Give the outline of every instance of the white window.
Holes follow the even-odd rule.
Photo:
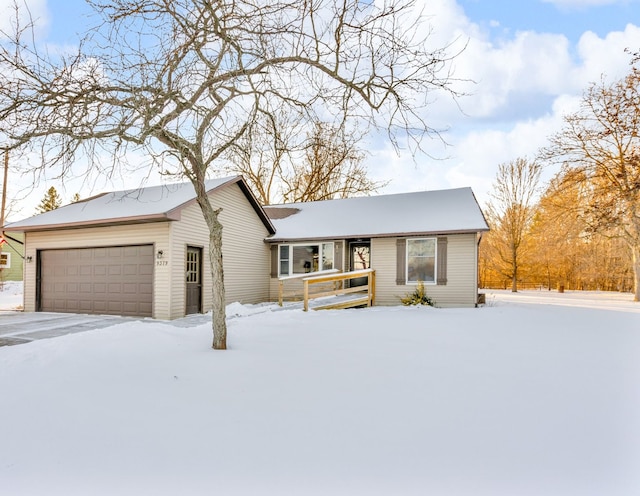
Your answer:
[[[424,283],[436,283],[436,238],[423,238],[421,239],[407,239],[406,250],[406,279],[407,283],[416,283],[420,281]]]
[[[11,267],[11,254],[9,253],[0,253],[0,268],[7,269]]]
[[[320,271],[333,269],[334,261],[334,243],[311,244],[279,245],[279,276],[283,277]]]

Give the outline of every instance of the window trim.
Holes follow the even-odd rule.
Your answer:
[[[404,269],[405,285],[416,285],[420,282],[426,285],[438,285],[438,237],[432,236],[430,237],[409,238],[405,239],[405,265]],[[420,281],[417,280],[413,281],[409,279],[409,267],[410,263],[409,248],[409,241],[423,241],[425,240],[433,240],[434,246],[434,252],[433,259],[434,261],[433,268],[434,266],[433,281]]]
[[[11,268],[11,253],[9,252],[4,252],[4,251],[0,253],[1,256],[0,261],[0,268],[3,269],[7,269]],[[2,262],[2,258],[6,258],[6,262],[4,263]]]
[[[331,252],[332,258],[332,269],[321,269],[316,272],[321,272],[324,270],[332,270],[335,265],[335,241],[318,241],[320,242],[308,243],[286,243],[278,244],[277,257],[277,278],[286,277],[299,276],[304,274],[293,273],[293,265],[292,261],[293,257],[293,247],[318,247],[319,266],[321,265],[323,258],[323,246],[328,246],[328,250]],[[281,248],[285,246],[289,248],[289,256],[288,260],[289,264],[289,274],[281,274]]]

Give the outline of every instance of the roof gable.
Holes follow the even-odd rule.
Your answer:
[[[189,182],[185,182],[105,193],[74,203],[7,225],[6,230],[34,231],[73,228],[179,220],[182,209],[196,201],[193,185]],[[272,224],[240,176],[206,180],[206,190],[210,194],[221,188],[234,184],[239,186],[270,233],[275,232]]]
[[[276,234],[268,241],[288,241],[322,239],[380,237],[389,236],[446,233],[481,232],[489,229],[485,218],[470,187],[455,189],[374,196],[270,206],[264,208],[276,228]]]

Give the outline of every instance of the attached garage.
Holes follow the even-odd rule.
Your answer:
[[[152,244],[142,245],[116,246],[47,250],[38,251],[37,269],[38,273],[37,303],[38,311],[151,317],[153,308],[153,285],[154,251]]]
[[[194,187],[189,183],[178,183],[102,194],[11,224],[12,231],[25,233],[24,296],[24,311],[29,312],[57,312],[87,314],[103,314],[172,319],[195,313],[205,313],[212,309],[213,296],[209,256],[209,231],[196,201]],[[226,302],[257,303],[269,298],[269,279],[260,275],[269,273],[269,249],[264,240],[275,232],[272,224],[240,176],[207,180],[206,186],[213,208],[221,210],[219,219],[223,227],[223,268],[225,276]]]

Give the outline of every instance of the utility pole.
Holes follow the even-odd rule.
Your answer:
[[[3,242],[0,242],[0,256],[2,253],[2,246],[4,241],[3,236],[3,229],[5,221],[6,196],[7,184],[8,171],[9,157],[9,153],[8,148],[5,148],[4,153],[4,175],[2,193],[2,199],[0,213],[0,236]],[[0,286],[2,286],[4,279],[2,276],[4,269],[0,267]]]
[[[4,153],[4,174],[2,194],[2,199],[0,215],[0,228],[4,227],[5,219],[6,198],[7,184],[8,175],[9,159],[9,152],[8,148],[5,148]]]

